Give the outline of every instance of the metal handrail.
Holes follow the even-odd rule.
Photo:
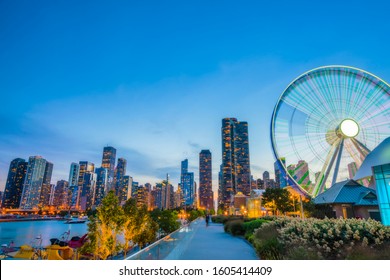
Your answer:
[[[125,260],[129,260],[134,258],[143,253],[148,251],[164,242],[164,241],[168,241],[171,237],[173,235],[180,232],[184,229],[189,227],[191,224],[192,223],[200,219],[201,218],[198,218],[193,221],[181,227],[173,232],[162,238],[153,243],[139,251],[125,258]]]

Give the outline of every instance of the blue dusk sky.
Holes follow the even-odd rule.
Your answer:
[[[39,1],[0,0],[0,190],[4,189],[10,161],[18,157],[26,159],[33,155],[40,155],[54,163],[52,183],[68,177],[70,163],[86,159],[100,167],[103,147],[109,144],[117,149],[117,156],[128,159],[127,173],[142,184],[160,182],[168,172],[174,184],[179,183],[180,161],[188,157],[191,170],[198,179],[199,151],[210,148],[213,158],[213,189],[217,190],[217,174],[221,160],[221,119],[227,117],[235,117],[248,122],[251,168],[254,178],[259,178],[265,170],[273,171],[274,158],[271,150],[269,126],[273,108],[280,95],[289,83],[302,73],[316,67],[332,64],[348,65],[364,69],[390,82],[390,1],[157,1]]]

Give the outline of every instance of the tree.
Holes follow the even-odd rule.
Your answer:
[[[149,214],[151,214],[151,218],[157,223],[160,230],[166,235],[176,230],[180,227],[180,223],[178,221],[178,217],[177,212],[169,210],[165,210],[155,209]]]
[[[158,227],[157,223],[153,221],[148,212],[146,206],[139,208],[137,206],[137,201],[134,199],[128,199],[123,207],[124,213],[124,226],[123,224],[124,245],[123,243],[125,257],[129,247],[129,243],[138,244],[142,248],[146,244],[151,242],[155,240]]]
[[[85,243],[82,248],[82,252],[91,253],[95,259],[106,259],[110,256],[114,255],[119,251],[121,246],[118,242],[117,237],[123,226],[124,220],[124,215],[122,207],[119,206],[119,201],[114,191],[110,191],[102,201],[102,205],[97,208],[96,216],[89,216],[90,221],[88,225],[88,234],[89,242]]]
[[[278,210],[285,214],[287,212],[292,210],[293,208],[292,201],[290,198],[290,194],[287,189],[273,188],[269,188],[263,193],[262,197],[262,201],[263,205],[267,208],[271,208],[273,211],[274,216]]]

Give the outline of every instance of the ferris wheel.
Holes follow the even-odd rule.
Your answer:
[[[352,178],[354,174],[370,151],[386,138],[390,136],[390,86],[383,80],[363,70],[345,66],[325,66],[308,71],[292,81],[279,98],[274,110],[271,123],[271,140],[274,154],[285,173],[289,184],[308,195],[314,197],[337,182]]]

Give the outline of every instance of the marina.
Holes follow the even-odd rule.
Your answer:
[[[32,221],[23,221],[1,222],[0,225],[0,243],[3,247],[4,244],[8,245],[12,242],[14,246],[19,247],[25,244],[33,244],[39,235],[42,241],[42,246],[46,246],[51,245],[50,239],[55,238],[60,238],[64,233],[69,231],[69,237],[77,236],[81,236],[87,233],[88,228],[87,226],[88,222],[78,223],[64,223],[64,220],[36,220]]]

